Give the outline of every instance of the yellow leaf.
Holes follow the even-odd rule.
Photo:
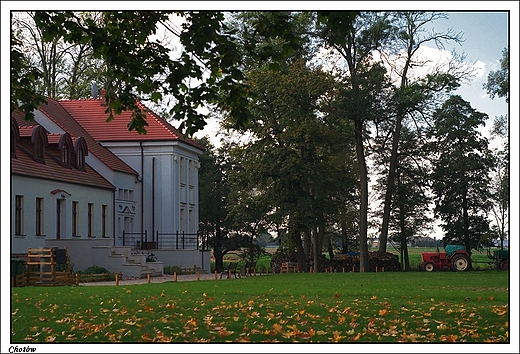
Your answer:
[[[377,296],[375,295],[371,297],[371,300],[376,300],[377,298]]]
[[[334,342],[338,342],[339,341],[343,338],[345,337],[343,336],[341,336],[339,331],[334,331],[333,334],[333,338],[327,338],[330,340]]]

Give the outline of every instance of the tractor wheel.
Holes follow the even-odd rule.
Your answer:
[[[500,269],[504,271],[508,271],[509,269],[509,260],[505,260],[500,263]]]
[[[452,260],[451,265],[452,270],[457,271],[463,271],[468,270],[469,266],[469,260],[467,256],[463,255],[455,255]]]
[[[424,271],[429,272],[431,272],[435,270],[435,264],[432,262],[425,262],[423,265],[423,267]]]

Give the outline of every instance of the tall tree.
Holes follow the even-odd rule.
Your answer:
[[[385,89],[387,85],[384,68],[377,64],[373,64],[372,57],[373,51],[381,47],[387,40],[391,34],[388,19],[385,14],[365,12],[359,14],[351,12],[318,12],[318,36],[328,48],[335,52],[345,61],[347,69],[343,78],[344,87],[338,98],[342,102],[344,117],[354,122],[356,153],[360,183],[359,233],[360,253],[360,268],[369,270],[368,243],[368,173],[366,159],[365,142],[368,132],[367,125],[381,118],[384,114],[384,101]]]
[[[504,115],[495,118],[491,135],[504,143],[495,151],[496,163],[493,175],[492,188],[492,196],[493,204],[492,213],[496,223],[495,229],[500,241],[501,248],[504,248],[504,241],[509,234],[509,220],[508,215],[510,199],[509,165],[510,155],[509,134],[508,115]],[[493,100],[496,97],[505,98],[506,102],[509,103],[509,49],[505,47],[500,63],[501,69],[490,72],[484,87]]]
[[[467,72],[457,72],[460,68],[451,66],[444,68],[435,68],[424,77],[414,78],[418,76],[414,68],[426,66],[427,61],[419,59],[417,55],[420,47],[428,43],[435,43],[441,50],[445,41],[452,41],[460,44],[462,40],[461,34],[456,34],[450,29],[445,32],[426,32],[426,28],[436,20],[446,18],[448,15],[432,12],[400,12],[395,14],[396,38],[396,47],[389,52],[396,55],[388,55],[388,60],[399,80],[394,99],[395,115],[392,138],[392,144],[386,189],[383,217],[379,245],[379,251],[385,254],[389,228],[394,182],[398,168],[398,148],[404,119],[418,111],[425,115],[425,106],[444,91],[448,92],[459,86],[458,82]]]
[[[429,229],[432,220],[429,216],[430,209],[429,205],[430,199],[429,176],[428,151],[424,147],[424,138],[416,130],[404,125],[401,133],[399,145],[398,165],[394,181],[389,227],[389,239],[396,242],[400,253],[403,270],[407,271],[411,270],[408,254],[408,243],[412,243],[416,239],[424,235]],[[387,189],[387,174],[382,174],[375,188],[384,193]],[[383,151],[376,160],[377,165],[388,167],[387,162],[390,151]]]
[[[32,61],[32,65],[40,69],[42,76],[41,80],[36,83],[39,90],[47,97],[58,99],[62,98],[73,99],[86,98],[91,96],[91,90],[92,82],[104,82],[106,69],[103,64],[102,60],[94,58],[91,43],[70,44],[64,42],[63,37],[57,36],[50,41],[45,41],[42,31],[36,25],[34,12],[12,12],[12,31],[22,40],[24,55]],[[78,22],[87,17],[101,23],[102,12],[81,12],[77,14]]]
[[[244,170],[236,177],[244,183],[237,193],[245,197],[235,204],[237,209],[247,210],[254,201],[264,217],[269,219],[273,229],[284,221],[297,252],[301,269],[305,269],[307,257],[312,254],[316,266],[320,255],[326,216],[338,210],[340,204],[333,199],[340,190],[346,195],[353,184],[349,179],[351,174],[346,163],[345,150],[351,150],[350,140],[344,136],[349,132],[346,121],[332,117],[327,107],[335,94],[335,84],[331,76],[317,69],[309,69],[302,60],[291,65],[280,74],[265,69],[252,72],[248,76],[254,98],[251,103],[251,112],[254,119],[240,130],[251,137],[248,142],[236,148],[235,156],[240,156]]]
[[[445,232],[444,244],[452,242],[463,244],[469,252],[480,247],[479,243],[481,239],[489,230],[489,222],[487,216],[490,206],[489,175],[493,162],[488,147],[488,141],[478,132],[477,128],[485,123],[487,115],[477,111],[459,96],[452,96],[434,114],[435,122],[431,134],[433,141],[430,151],[436,155],[432,176],[435,205],[435,214],[440,217],[443,222],[442,228]]]
[[[196,140],[206,147],[206,151],[199,157],[200,162],[199,177],[199,230],[208,241],[213,250],[215,261],[215,271],[222,271],[224,268],[223,260],[225,255],[230,252],[239,250],[243,247],[248,246],[246,240],[235,232],[233,223],[229,216],[230,195],[233,187],[229,179],[229,173],[233,166],[232,158],[228,154],[229,147],[225,143],[220,149],[215,148],[208,137]]]

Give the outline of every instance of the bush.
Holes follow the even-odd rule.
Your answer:
[[[82,271],[78,271],[77,273],[82,274],[97,274],[110,273],[106,268],[98,266],[91,266]]]
[[[177,273],[177,275],[182,275],[182,268],[178,266],[165,266],[163,272],[164,274],[168,274],[172,275],[175,273]]]
[[[157,259],[156,255],[152,252],[150,253],[146,256],[146,262],[156,262],[157,260]]]

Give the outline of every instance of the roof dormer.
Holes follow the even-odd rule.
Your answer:
[[[38,162],[45,163],[45,149],[48,145],[47,133],[43,127],[38,125],[34,129],[32,133],[31,139],[31,143],[33,146],[33,159]]]
[[[85,171],[85,160],[88,153],[87,145],[85,140],[83,137],[79,137],[78,139],[77,137],[74,147],[74,153],[73,164],[75,168],[81,171]]]
[[[60,151],[60,161],[62,166],[71,168],[72,164],[72,154],[73,148],[72,139],[70,135],[71,134],[65,133],[61,136],[58,146],[58,150]]]

